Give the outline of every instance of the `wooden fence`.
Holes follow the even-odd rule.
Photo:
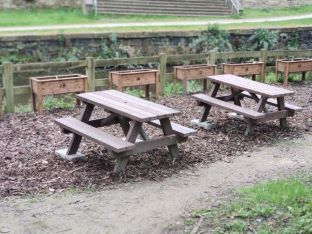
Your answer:
[[[10,63],[5,63],[0,66],[0,74],[2,74],[2,78],[3,88],[0,87],[0,92],[4,91],[7,109],[8,112],[14,112],[15,101],[14,100],[16,95],[27,94],[31,93],[29,85],[19,86],[14,86],[14,78],[16,73],[35,73],[48,71],[58,73],[58,71],[66,69],[85,69],[88,77],[88,83],[89,91],[94,91],[98,87],[106,86],[108,78],[95,79],[96,69],[109,66],[114,67],[132,64],[136,65],[139,64],[144,65],[152,63],[158,64],[160,84],[160,95],[163,95],[166,82],[172,77],[172,74],[166,72],[167,66],[173,64],[180,64],[186,61],[205,61],[211,64],[218,64],[220,60],[222,61],[226,61],[234,59],[242,59],[246,58],[258,60],[267,64],[268,58],[299,57],[312,57],[312,50],[285,51],[278,50],[274,51],[257,51],[235,52],[211,52],[204,54],[202,54],[167,55],[163,53],[156,56],[129,58],[96,60],[96,59],[90,57],[85,60],[73,62],[49,63],[14,64]],[[272,67],[266,67],[266,70],[272,70]]]

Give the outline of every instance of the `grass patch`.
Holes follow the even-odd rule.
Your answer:
[[[259,9],[252,9],[248,8],[244,9],[243,13],[238,17],[234,17],[237,18],[258,18],[269,17],[288,16],[293,15],[310,14],[312,11],[312,5],[304,5],[306,6],[291,7],[287,8],[273,9],[275,8]]]
[[[310,13],[312,12],[312,4],[305,6],[292,8],[274,9],[245,9],[242,15],[218,16],[173,16],[151,15],[126,15],[102,14],[95,16],[94,14],[84,15],[80,9],[61,8],[59,9],[31,9],[9,10],[4,10],[0,11],[0,19],[1,17],[0,25],[1,27],[10,26],[26,26],[49,25],[78,24],[96,23],[131,22],[145,22],[168,21],[189,21],[222,19],[255,18],[272,17],[281,16],[298,15]]]
[[[48,96],[44,97],[44,103],[43,101],[44,110],[51,110],[55,108],[64,109],[70,109],[74,108],[75,104],[75,96],[72,94],[66,94],[68,95],[56,96]],[[32,112],[33,110],[31,104],[28,104],[24,105],[20,104],[16,106],[15,107],[15,112],[18,113],[23,113]],[[4,112],[7,112],[6,107],[6,102],[4,102]]]
[[[7,32],[0,32],[0,35],[4,36],[21,35],[49,35],[70,34],[93,33],[102,33],[125,32],[148,32],[171,31],[202,31],[207,30],[207,25],[196,25],[192,26],[132,26],[124,27],[102,28],[76,29],[64,29],[60,30],[58,29],[31,31]],[[246,23],[241,23],[223,24],[219,25],[220,30],[221,29],[233,30],[240,29],[269,28],[295,27],[311,26],[312,24],[312,18],[307,19],[291,20],[276,22],[272,22]]]
[[[284,180],[269,181],[264,183],[261,183],[249,188],[241,188],[236,192],[237,196],[233,201],[223,204],[218,208],[197,210],[193,211],[187,219],[188,224],[198,223],[196,219],[204,219],[200,228],[200,232],[209,233],[300,233],[312,233],[312,174],[294,177]]]

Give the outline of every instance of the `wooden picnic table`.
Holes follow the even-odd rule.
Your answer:
[[[55,120],[56,123],[61,126],[65,133],[73,133],[73,137],[68,148],[65,153],[64,157],[77,154],[82,137],[85,137],[105,147],[116,157],[117,161],[114,169],[114,173],[118,173],[124,171],[130,155],[146,152],[161,147],[168,146],[169,151],[171,156],[175,158],[180,158],[177,143],[183,142],[187,140],[188,136],[195,132],[195,130],[171,122],[170,118],[181,114],[181,112],[165,106],[158,104],[117,91],[112,90],[93,92],[80,94],[76,97],[86,104],[79,119],[71,117],[67,117]],[[100,127],[114,125],[119,123],[126,139],[118,137],[97,128]],[[161,129],[164,135],[160,137],[152,139],[147,135],[143,128],[143,124],[148,124]],[[90,118],[95,106],[103,108],[109,115],[108,117],[92,120]],[[140,135],[142,140],[137,140]]]
[[[279,119],[281,127],[287,127],[287,122],[286,117],[294,115],[296,111],[302,111],[302,108],[291,104],[285,103],[285,96],[292,95],[295,93],[292,91],[255,81],[246,79],[238,76],[227,74],[222,75],[209,76],[206,78],[214,83],[214,84],[209,96],[204,94],[197,94],[192,96],[197,100],[198,105],[204,106],[204,112],[199,122],[204,122],[206,121],[212,106],[232,111],[238,114],[243,115],[243,119],[247,122],[247,128],[244,135],[252,134],[254,130],[254,126],[258,123],[270,120]],[[257,104],[255,110],[241,106],[241,100],[244,98],[252,98]],[[231,91],[230,95],[218,96],[217,95],[221,84],[229,87]],[[275,106],[277,109],[269,112],[265,105]],[[235,104],[229,103],[231,100]]]

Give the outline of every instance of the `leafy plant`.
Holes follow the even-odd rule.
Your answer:
[[[227,51],[232,51],[232,47],[230,42],[229,39],[229,35],[225,30],[221,30],[217,25],[213,25],[208,27],[207,31],[201,32],[201,33],[198,38],[192,41],[191,45],[190,46],[194,53],[205,53],[213,50],[216,51],[222,52]]]
[[[54,108],[69,109],[74,107],[74,97],[71,95],[66,95],[65,97],[59,98],[61,97],[57,98],[52,96],[48,96],[44,98],[44,102],[43,104],[45,109],[49,110]]]
[[[20,113],[24,113],[31,112],[32,110],[32,108],[30,104],[26,105],[24,105],[18,104],[20,105],[15,106],[15,112]]]
[[[100,45],[100,53],[98,58],[104,59],[115,58],[120,58],[129,57],[129,56],[128,52],[120,48],[118,44],[117,36],[115,33],[111,33],[109,37],[107,42],[102,38]]]
[[[290,50],[297,50],[299,47],[299,36],[298,32],[294,32],[290,34],[290,37],[287,44],[287,48]]]
[[[277,49],[278,41],[278,31],[273,31],[265,29],[257,29],[254,33],[248,40],[249,43],[251,43],[251,49],[254,50],[262,50],[260,49],[268,50],[272,50]]]

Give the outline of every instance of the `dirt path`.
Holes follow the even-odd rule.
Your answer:
[[[125,233],[161,233],[164,227],[175,222],[186,209],[199,206],[202,198],[214,197],[234,187],[252,183],[260,179],[270,178],[284,172],[299,170],[308,170],[312,168],[312,136],[306,134],[306,138],[294,141],[285,141],[273,147],[267,147],[253,153],[244,155],[236,159],[233,163],[219,162],[213,164],[208,167],[202,167],[192,171],[185,171],[162,182],[155,182],[147,181],[139,183],[119,185],[115,188],[110,188],[96,193],[88,192],[79,193],[74,191],[56,195],[27,198],[7,198],[0,201],[0,233]]]

